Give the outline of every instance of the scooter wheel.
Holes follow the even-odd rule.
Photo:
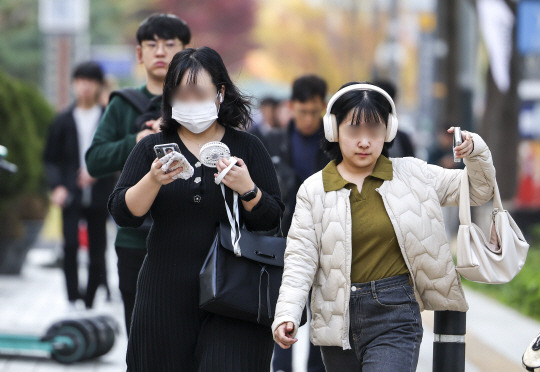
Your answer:
[[[84,359],[87,348],[87,342],[83,332],[79,329],[70,325],[65,325],[58,327],[55,331],[51,341],[52,345],[52,358],[58,362],[64,364],[70,364]]]

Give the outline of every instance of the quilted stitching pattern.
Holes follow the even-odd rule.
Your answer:
[[[350,347],[348,337],[348,308],[350,284],[351,244],[349,191],[345,189],[324,193],[321,171],[306,180],[297,194],[297,205],[288,237],[283,278],[273,328],[286,321],[293,321],[297,328],[310,288],[313,287],[311,305],[313,317],[311,324],[311,341],[317,345]],[[468,307],[453,261],[444,226],[441,206],[456,205],[459,199],[459,184],[463,170],[449,170],[434,166],[414,158],[392,159],[394,166],[394,179],[383,183],[379,190],[414,279],[416,296],[422,309],[467,311]],[[492,198],[495,175],[490,152],[484,141],[477,135],[473,135],[475,144],[474,153],[465,161],[471,184],[471,205],[480,205]]]

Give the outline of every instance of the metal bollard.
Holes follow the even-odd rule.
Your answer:
[[[434,320],[433,366],[432,372],[465,372],[465,345],[466,323],[466,313],[455,311],[435,311]]]

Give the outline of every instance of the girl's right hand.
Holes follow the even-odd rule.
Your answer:
[[[173,176],[175,176],[183,171],[183,167],[180,167],[172,171],[167,173],[162,170],[162,164],[159,158],[156,158],[153,163],[149,173],[153,181],[160,185],[166,185],[174,181]],[[171,164],[170,169],[179,163],[176,161]]]
[[[297,339],[291,336],[294,330],[294,324],[291,322],[285,322],[277,327],[274,334],[276,343],[283,349],[288,349],[292,345],[298,341]]]

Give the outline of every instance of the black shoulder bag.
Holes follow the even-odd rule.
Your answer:
[[[200,281],[200,308],[223,316],[239,319],[271,327],[274,317],[275,307],[278,299],[283,271],[286,240],[283,236],[269,236],[249,231],[240,226],[239,217],[238,194],[233,191],[233,210],[232,214],[226,200],[225,202],[229,223],[221,223],[217,228],[214,240],[199,275]],[[301,325],[306,322],[306,313],[304,308]],[[225,199],[225,187],[221,183],[222,193]]]

